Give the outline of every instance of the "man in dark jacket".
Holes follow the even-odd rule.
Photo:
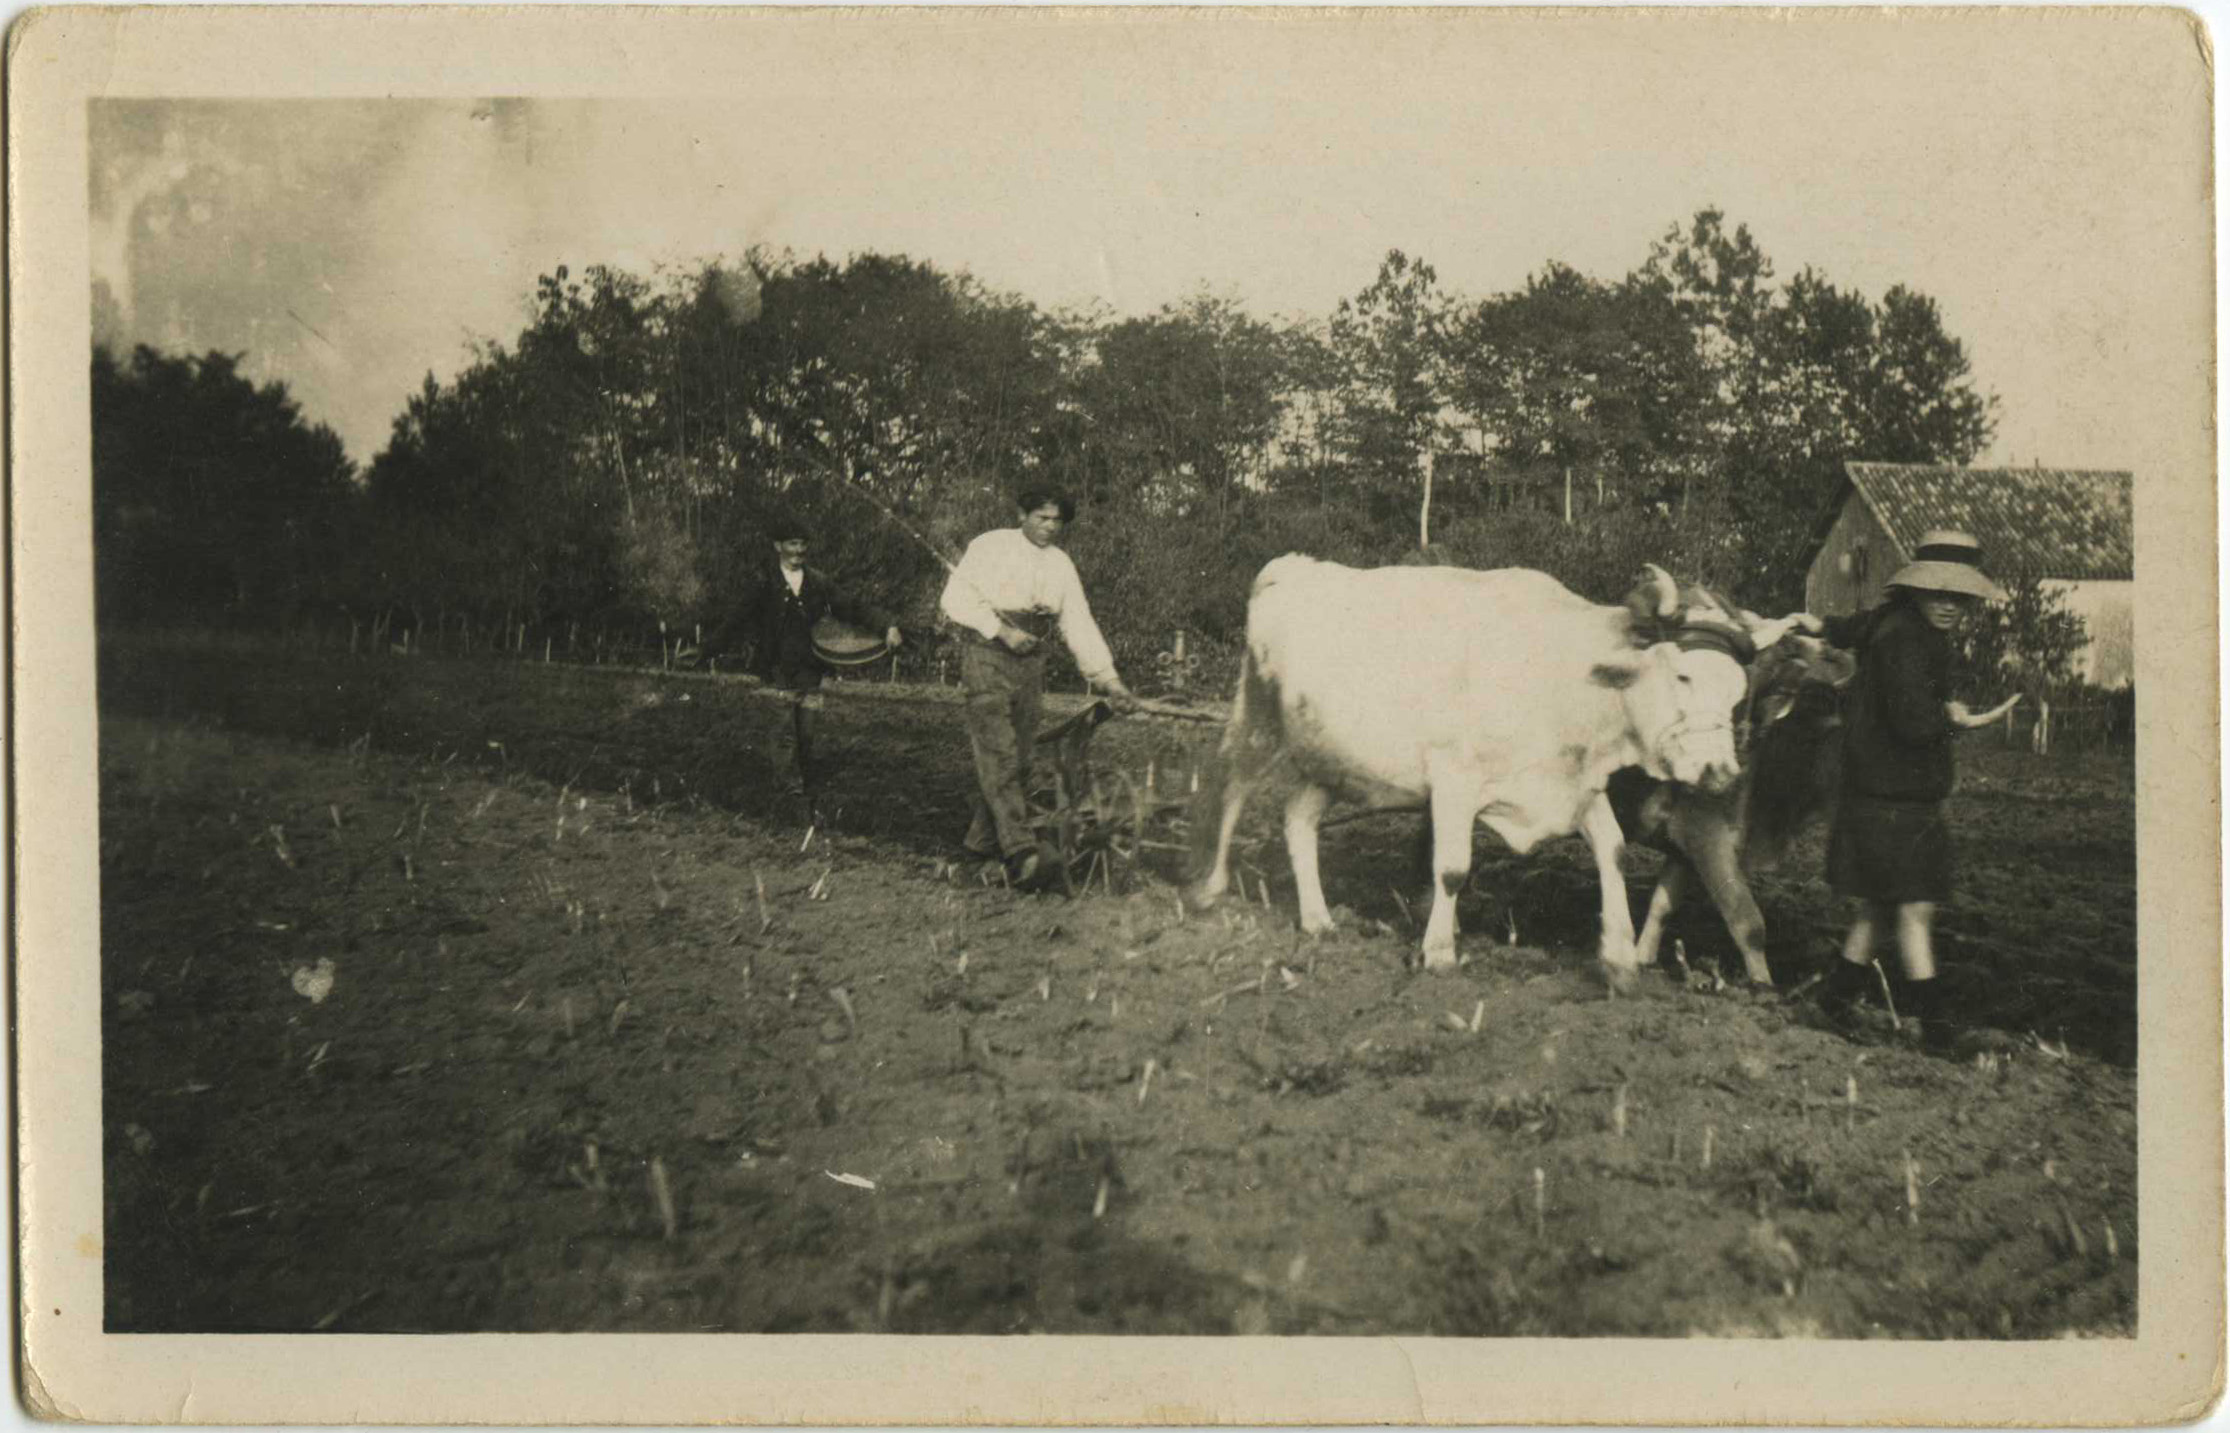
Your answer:
[[[816,794],[819,773],[813,759],[814,726],[820,699],[815,693],[828,671],[813,641],[815,624],[830,616],[856,627],[883,632],[886,646],[894,650],[904,641],[899,627],[886,613],[857,598],[806,562],[811,539],[803,524],[787,519],[772,526],[775,567],[750,589],[727,631],[725,646],[752,644],[752,670],[774,688],[793,694],[793,725],[799,790],[809,798]]]
[[[1959,733],[1988,726],[2020,699],[1979,714],[1950,697],[1951,633],[1980,602],[2003,595],[1980,568],[1980,546],[1966,533],[1938,529],[1923,535],[1914,560],[1891,577],[1885,603],[1868,613],[1802,623],[1832,644],[1858,653],[1858,669],[1846,704],[1841,796],[1828,850],[1828,878],[1838,894],[1857,898],[1861,906],[1823,995],[1833,1016],[1845,1022],[1856,999],[1875,983],[1871,967],[1880,935],[1893,930],[1905,978],[1899,1011],[1914,1016],[1924,1040],[1939,1045],[1944,1037],[1931,935],[1934,910],[1952,893],[1952,848],[1942,806],[1953,786],[1952,739]]]

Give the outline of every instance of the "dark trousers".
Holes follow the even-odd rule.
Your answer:
[[[814,732],[816,713],[808,703],[819,699],[814,695],[822,684],[824,673],[817,665],[776,668],[770,675],[770,685],[795,694],[793,713],[794,756],[800,784],[810,796],[816,789],[817,772],[813,760]]]
[[[962,672],[966,695],[966,718],[979,790],[965,844],[972,851],[1013,856],[1033,849],[1037,842],[1027,807],[1028,775],[1040,710],[1045,660],[1042,653],[1019,657],[1002,647],[972,642],[963,649]]]

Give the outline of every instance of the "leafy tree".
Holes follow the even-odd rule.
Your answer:
[[[1280,428],[1270,445],[1264,488],[1292,500],[1313,503],[1319,526],[1329,528],[1334,494],[1348,492],[1349,478],[1336,442],[1335,421],[1340,405],[1341,379],[1339,362],[1324,324],[1306,317],[1288,320],[1277,333],[1283,374]]]
[[[946,549],[984,514],[1004,512],[1007,492],[1024,472],[1049,469],[1070,477],[1076,445],[1073,418],[1064,412],[1066,332],[1062,324],[1023,301],[904,257],[862,255],[841,266],[821,258],[802,264],[762,257],[759,312],[747,322],[727,324],[733,347],[723,384],[704,395],[726,429],[754,435],[739,464],[721,464],[729,507],[721,526],[751,547],[744,562],[708,546],[713,562],[746,574],[763,561],[757,530],[775,505],[810,519],[819,530],[823,561],[859,575],[866,590],[903,610],[903,594],[928,586],[937,562],[915,533]]]
[[[1965,349],[1944,330],[1934,301],[1900,285],[1877,305],[1809,270],[1775,290],[1772,265],[1744,226],[1728,233],[1722,212],[1708,208],[1662,237],[1638,276],[1662,285],[1687,315],[1712,389],[1702,419],[1729,516],[1741,528],[1746,548],[1736,594],[1757,607],[1786,607],[1801,600],[1802,560],[1813,525],[1836,492],[1845,460],[1965,463],[1988,444],[1995,400],[1973,389]]]
[[[216,353],[176,358],[141,345],[121,364],[103,347],[93,353],[91,381],[93,490],[97,587],[100,619],[216,617],[253,611],[279,612],[324,598],[354,497],[353,467],[333,430],[307,420],[282,383],[255,384],[239,371],[243,355]]]
[[[622,519],[619,532],[617,569],[624,593],[633,605],[655,617],[663,625],[680,626],[697,614],[705,589],[697,540],[666,499],[646,499]]]
[[[1567,525],[1558,512],[1527,508],[1491,515],[1475,515],[1448,522],[1435,539],[1444,561],[1473,568],[1520,566],[1546,572],[1580,594],[1603,604],[1619,602],[1629,593],[1644,563],[1658,564],[1685,581],[1708,583],[1725,591],[1740,568],[1742,544],[1723,514],[1695,504],[1686,514],[1632,505],[1603,509]]]
[[[1659,239],[1634,279],[1667,296],[1685,316],[1698,357],[1711,381],[1707,421],[1723,436],[1732,429],[1733,414],[1760,381],[1761,335],[1773,307],[1773,266],[1744,224],[1727,233],[1725,213],[1714,206],[1697,211],[1686,227],[1674,223]]]
[[[894,605],[926,586],[936,559],[908,533],[996,507],[1020,472],[1071,463],[1077,443],[1064,328],[1030,306],[904,258],[864,255],[842,264],[754,252],[741,260],[646,278],[593,266],[577,277],[562,267],[538,283],[530,320],[512,348],[487,344],[457,378],[411,396],[371,474],[382,602],[479,612],[482,620],[686,620],[725,611],[765,562],[765,523],[778,509],[806,519],[822,534],[819,562],[847,571]]]
[[[2076,684],[2076,663],[2090,640],[2085,619],[2067,608],[2065,592],[2024,574],[2001,577],[2005,598],[1986,604],[1959,632],[1960,669],[1986,700],[1993,701],[2016,690],[2031,698],[2056,699]]]
[[[1863,296],[1839,289],[1808,269],[1775,296],[1750,332],[1751,348],[1743,362],[1744,383],[1736,401],[1722,405],[1719,432],[1722,477],[1730,514],[1744,534],[1748,554],[1737,594],[1758,603],[1789,606],[1799,598],[1802,557],[1816,519],[1837,490],[1846,458],[1867,456],[1866,402],[1875,339],[1874,314]]]
[[[1876,304],[1808,270],[1781,287],[1750,233],[1709,208],[1665,234],[1635,273],[1607,282],[1551,261],[1519,291],[1468,304],[1442,291],[1432,266],[1390,251],[1370,284],[1324,319],[1260,321],[1231,298],[1204,294],[1140,317],[1055,313],[899,254],[803,259],[767,250],[644,277],[597,266],[542,278],[518,336],[477,348],[461,374],[408,395],[355,516],[356,589],[368,600],[495,621],[681,621],[720,616],[764,564],[767,520],[784,511],[816,528],[819,563],[842,572],[917,626],[930,619],[939,571],[933,555],[1008,517],[1012,485],[1027,473],[1063,480],[1088,510],[1075,538],[1118,652],[1164,644],[1171,626],[1208,638],[1237,631],[1251,572],[1289,547],[1375,564],[1417,548],[1439,498],[1440,552],[1462,561],[1542,567],[1599,596],[1617,597],[1640,556],[1727,584],[1758,608],[1791,599],[1803,544],[1847,457],[1964,461],[1987,440],[1989,410],[1933,303],[1900,287]],[[1569,470],[1594,503],[1496,514],[1486,495]]]
[[[1571,481],[1575,468],[1593,480],[1597,506],[1627,496],[1656,495],[1649,478],[1660,475],[1696,446],[1705,379],[1691,335],[1664,285],[1642,278],[1607,285],[1553,261],[1520,292],[1488,299],[1452,327],[1450,398],[1494,437],[1500,460],[1521,474],[1544,469],[1563,478],[1565,521],[1571,522]]]
[[[950,476],[966,472],[999,483],[1054,455],[1047,430],[1062,387],[1052,322],[1030,304],[902,257],[863,255],[840,267],[823,259],[773,274],[765,285],[762,314],[743,334],[753,383],[737,395],[774,440],[774,460],[794,463],[797,474],[868,475],[881,498],[907,508],[925,500]]]
[[[1329,422],[1331,434],[1364,493],[1405,501],[1423,485],[1425,456],[1436,447],[1448,387],[1442,361],[1449,307],[1431,265],[1390,250],[1373,282],[1353,298],[1340,301],[1327,329],[1329,346],[1337,365],[1340,401]]]
[[[374,607],[400,605],[424,623],[469,614],[480,626],[598,609],[615,584],[609,557],[611,519],[597,516],[608,493],[582,455],[595,440],[588,413],[578,408],[559,413],[549,399],[565,395],[562,384],[527,357],[491,349],[446,388],[428,377],[396,419],[388,442],[368,471],[366,505],[372,523],[370,563],[362,598]],[[614,484],[612,511],[624,513]]]
[[[1234,301],[1204,294],[1150,316],[1118,322],[1099,331],[1077,382],[1077,401],[1089,433],[1095,470],[1116,488],[1141,492],[1158,483],[1174,486],[1160,496],[1185,505],[1199,499],[1227,517],[1240,484],[1256,476],[1282,421],[1288,350],[1277,330],[1245,314]]]
[[[1946,332],[1935,300],[1900,285],[1890,289],[1875,312],[1876,342],[1863,387],[1866,455],[1880,461],[1966,464],[1987,447],[1995,427],[1996,398],[1978,393],[1970,384],[1971,364],[1963,344]]]

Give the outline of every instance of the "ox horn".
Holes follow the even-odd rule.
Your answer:
[[[1655,616],[1662,620],[1672,620],[1681,614],[1679,586],[1668,572],[1654,564],[1644,564],[1642,588],[1653,597]]]
[[[1797,627],[1800,614],[1792,614],[1780,619],[1765,619],[1746,610],[1738,612],[1738,620],[1758,650],[1763,651],[1776,645]]]

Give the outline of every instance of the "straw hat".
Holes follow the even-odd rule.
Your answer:
[[[834,667],[855,667],[868,665],[888,655],[889,649],[882,635],[864,632],[832,617],[823,617],[812,628],[811,639],[814,652],[821,661]]]
[[[1988,601],[2003,598],[2004,592],[1981,569],[1981,544],[1969,534],[1954,529],[1934,529],[1923,533],[1915,549],[1914,559],[1889,578],[1886,586],[1966,596]]]

